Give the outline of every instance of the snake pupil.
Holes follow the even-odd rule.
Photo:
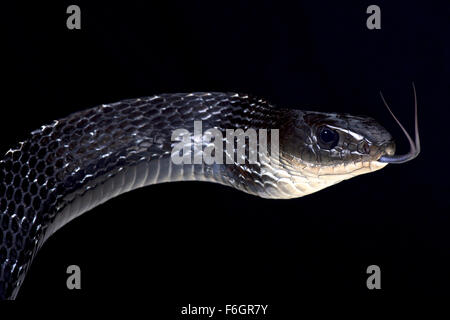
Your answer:
[[[321,142],[323,148],[330,149],[334,148],[337,144],[339,139],[339,134],[335,131],[327,127],[320,127],[319,130],[319,142]]]

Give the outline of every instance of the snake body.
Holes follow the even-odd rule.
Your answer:
[[[0,299],[14,299],[38,250],[54,232],[76,217],[109,199],[136,188],[158,183],[185,180],[209,181],[230,186],[242,191],[265,198],[295,198],[314,192],[348,178],[382,168],[386,163],[379,162],[380,157],[394,155],[394,145],[388,132],[371,118],[331,113],[324,113],[277,108],[263,99],[243,94],[231,93],[190,93],[186,94],[165,94],[102,105],[76,113],[46,125],[31,133],[27,139],[8,151],[0,161]],[[225,133],[226,129],[279,129],[279,160],[271,163],[255,163],[211,164],[174,164],[170,155],[176,143],[172,138],[173,131],[181,127],[193,132],[195,121],[202,121],[204,128],[215,128]]]

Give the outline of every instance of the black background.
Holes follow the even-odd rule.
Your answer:
[[[21,301],[67,299],[124,300],[146,302],[146,308],[165,310],[171,319],[186,304],[217,305],[239,303],[269,303],[274,314],[287,307],[297,309],[308,301],[363,298],[369,299],[448,295],[450,283],[450,203],[449,144],[450,6],[448,2],[414,1],[294,1],[288,2],[192,1],[138,2],[61,1],[57,4],[31,4],[2,5],[2,72],[0,131],[0,152],[3,153],[37,127],[73,112],[99,104],[165,92],[214,91],[237,91],[262,96],[278,106],[368,115],[374,117],[396,137],[399,152],[407,151],[407,142],[381,102],[379,95],[381,89],[394,111],[411,132],[413,127],[413,95],[411,81],[415,82],[418,91],[422,152],[416,160],[402,165],[390,165],[381,171],[355,178],[306,197],[292,200],[264,200],[223,186],[198,182],[185,182],[150,186],[116,198],[73,221],[48,240],[35,260],[18,297]],[[82,291],[68,291],[65,286],[67,265],[78,264],[82,271]],[[369,291],[366,287],[366,267],[373,264],[381,266],[381,290]],[[68,30],[66,9],[71,3],[81,6],[82,30]],[[381,30],[368,30],[366,9],[371,3],[381,6]]]

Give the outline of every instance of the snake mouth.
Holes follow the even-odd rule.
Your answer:
[[[415,109],[415,140],[413,140],[404,127],[397,118],[391,110],[384,98],[382,93],[380,92],[381,97],[383,102],[394,119],[400,127],[404,133],[410,145],[410,150],[408,153],[401,155],[396,155],[392,154],[392,155],[387,154],[382,156],[378,159],[379,162],[388,163],[404,163],[412,160],[418,156],[420,152],[420,141],[418,125],[417,106],[417,99],[416,90],[413,82],[414,99]]]

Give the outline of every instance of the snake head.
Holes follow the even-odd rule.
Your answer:
[[[327,113],[308,111],[297,111],[290,121],[280,130],[280,163],[284,172],[291,178],[287,180],[280,177],[279,188],[286,197],[297,197],[312,193],[349,178],[381,169],[389,163],[402,163],[414,159],[420,153],[420,143],[417,116],[417,100],[415,88],[413,86],[415,102],[415,142],[410,136],[392,112],[382,96],[383,101],[391,114],[403,131],[410,144],[410,150],[407,154],[395,155],[395,144],[392,137],[387,130],[372,118],[363,116],[355,116],[347,114]]]
[[[299,197],[316,192],[327,187],[347,179],[383,168],[387,163],[380,162],[379,158],[393,156],[395,152],[395,144],[389,132],[373,119],[369,117],[354,116],[347,114],[327,113],[304,111],[295,111],[296,115],[280,129],[280,150],[279,165],[276,170],[266,169],[276,177],[276,187],[274,193],[266,197],[289,198]]]
[[[373,119],[369,117],[354,116],[348,114],[326,113],[307,111],[294,111],[297,113],[280,130],[280,149],[279,166],[263,168],[275,177],[276,188],[266,197],[287,198],[294,198],[313,193],[349,178],[381,169],[388,164],[378,161],[381,157],[395,155],[395,144],[390,133]]]
[[[298,163],[311,168],[315,167],[336,172],[338,168],[347,169],[375,163],[383,156],[392,156],[395,152],[395,144],[389,132],[372,118],[368,117],[355,116],[347,114],[327,113],[308,111],[301,111],[292,125],[284,132],[283,153]]]

